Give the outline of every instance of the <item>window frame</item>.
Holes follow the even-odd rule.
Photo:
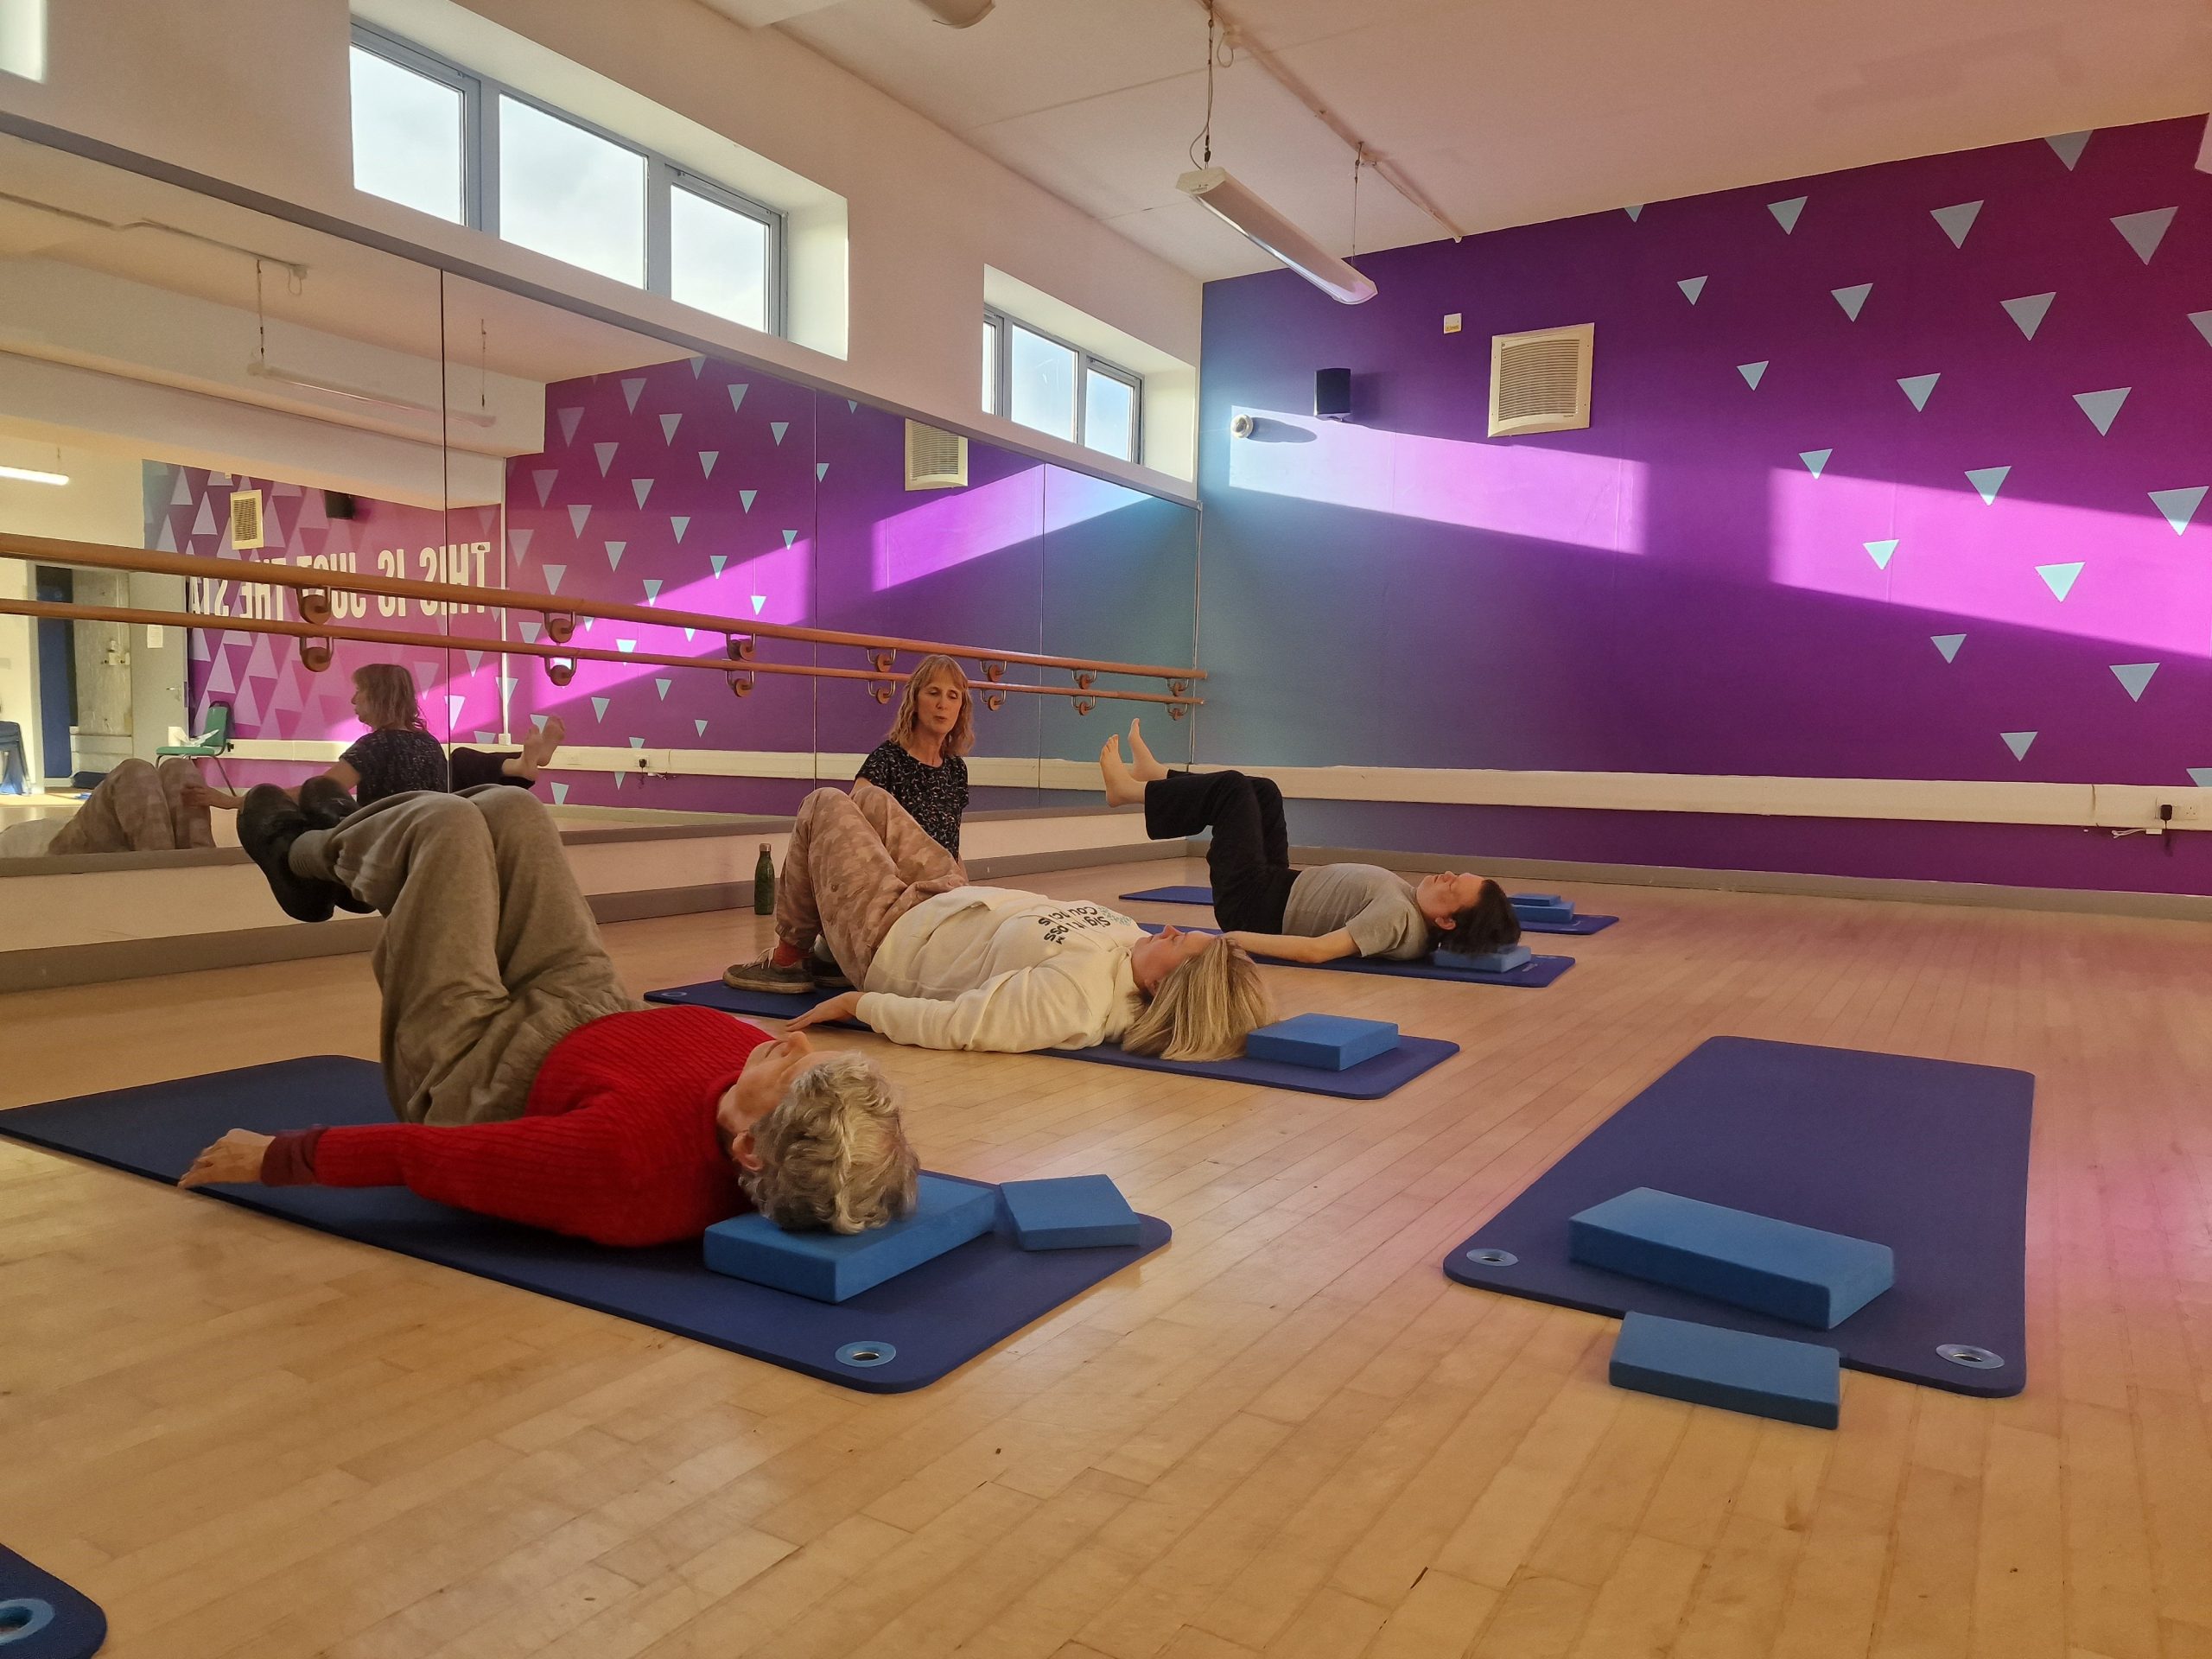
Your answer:
[[[999,308],[987,305],[983,311],[984,326],[992,331],[993,384],[985,412],[1010,420],[1012,374],[1011,330],[1018,328],[1076,354],[1074,385],[1074,444],[1088,449],[1088,376],[1092,371],[1128,385],[1132,391],[1128,464],[1143,465],[1143,376]],[[1123,460],[1101,449],[1092,452],[1109,460]],[[1044,431],[1018,422],[1025,430]]]
[[[461,92],[463,100],[463,226],[505,240],[499,224],[500,140],[498,101],[507,98],[642,158],[645,166],[644,238],[645,280],[640,290],[683,304],[672,295],[671,195],[678,188],[760,223],[766,229],[764,333],[787,338],[785,214],[638,141],[494,77],[458,63],[358,18],[353,21],[350,45]],[[719,314],[691,307],[734,327],[749,327]]]

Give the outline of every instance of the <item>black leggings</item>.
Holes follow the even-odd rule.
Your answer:
[[[449,756],[449,788],[456,795],[470,788],[490,784],[504,784],[527,789],[533,787],[531,780],[506,775],[502,767],[505,760],[519,757],[520,752],[486,752],[467,747],[455,747]]]
[[[1225,930],[1280,933],[1288,895],[1299,873],[1288,864],[1287,833],[1281,791],[1272,779],[1226,771],[1205,773],[1177,772],[1147,784],[1144,794],[1148,838],[1175,840],[1210,829],[1213,836],[1207,852],[1217,918]]]

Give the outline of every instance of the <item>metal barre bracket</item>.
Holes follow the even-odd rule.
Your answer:
[[[888,683],[871,681],[868,688],[869,694],[879,704],[888,704],[892,696],[892,687]]]
[[[575,622],[574,615],[568,612],[549,610],[543,613],[545,631],[549,638],[556,644],[568,644],[575,631]]]
[[[333,642],[326,639],[302,639],[300,646],[300,661],[308,671],[318,673],[328,668],[333,659]],[[327,607],[325,616],[311,620],[320,621],[327,620]]]
[[[1086,715],[1094,710],[1096,700],[1087,697],[1077,697],[1072,700],[1072,705],[1075,712],[1078,716]]]
[[[329,594],[325,589],[303,588],[296,592],[302,620],[319,626],[328,622],[333,613]]]
[[[754,690],[757,681],[757,675],[730,671],[726,676],[729,688],[735,696],[741,698],[749,695]]]
[[[1003,660],[983,659],[981,664],[987,681],[995,683],[1003,680],[1007,669],[1007,664]]]
[[[732,633],[725,635],[727,656],[732,660],[752,661],[757,647],[755,639],[750,635]]]
[[[865,647],[864,652],[871,666],[880,672],[888,672],[894,666],[896,653],[895,650]]]
[[[555,658],[545,658],[547,677],[554,685],[566,687],[573,678],[575,670],[575,659]]]

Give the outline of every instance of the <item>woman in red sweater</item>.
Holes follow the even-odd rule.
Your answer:
[[[918,1169],[887,1079],[861,1055],[815,1056],[803,1035],[772,1042],[758,1028],[709,1009],[639,1007],[623,988],[568,866],[550,815],[531,795],[493,785],[460,796],[423,792],[387,798],[322,830],[282,791],[263,785],[247,795],[240,836],[287,911],[304,919],[325,917],[345,897],[385,912],[385,929],[373,961],[383,994],[383,1055],[387,1090],[401,1123],[315,1128],[271,1137],[235,1128],[207,1149],[181,1182],[403,1185],[436,1201],[617,1246],[682,1240],[750,1207],[785,1227],[853,1233],[907,1213],[914,1201]]]

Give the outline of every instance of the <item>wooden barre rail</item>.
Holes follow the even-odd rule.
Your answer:
[[[760,623],[713,613],[681,612],[609,601],[573,600],[507,588],[425,582],[244,559],[225,559],[0,532],[0,556],[217,581],[283,587],[315,594],[332,590],[429,600],[541,613],[556,643],[564,643],[576,617],[706,630],[738,639],[779,639],[813,644],[847,645],[874,653],[940,654],[982,665],[986,681],[999,683],[998,670],[1011,663],[1071,671],[1084,691],[1097,673],[1166,680],[1173,693],[1206,677],[1203,670],[1007,652],[894,637]]]
[[[753,677],[760,673],[868,682],[878,702],[888,702],[890,685],[909,678],[907,672],[765,663],[723,657],[692,657],[436,635],[255,618],[211,617],[198,613],[0,598],[0,615],[170,626],[205,632],[239,631],[294,637],[311,643],[302,646],[302,661],[314,673],[329,666],[328,642],[337,640],[397,645],[419,650],[480,649],[486,655],[519,655],[549,659],[548,677],[557,685],[568,684],[576,660],[710,669],[725,674],[735,695],[744,696],[753,689]],[[1087,714],[1096,700],[1134,701],[1167,705],[1171,718],[1179,720],[1204,700],[1194,696],[1000,681],[972,688],[981,702],[995,712],[1007,692],[1071,697],[1077,715]],[[315,645],[323,646],[318,661]]]

